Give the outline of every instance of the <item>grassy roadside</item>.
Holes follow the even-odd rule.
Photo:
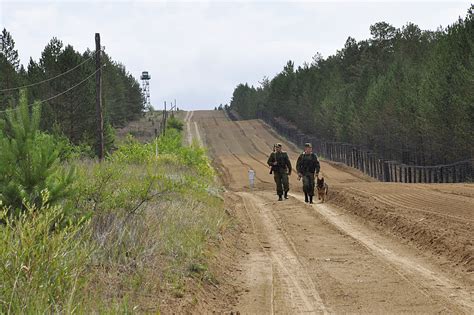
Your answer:
[[[63,168],[76,168],[76,173],[70,195],[59,203],[48,205],[48,191],[44,189],[42,206],[27,205],[24,214],[14,220],[9,218],[6,204],[1,205],[3,223],[0,228],[0,313],[42,313],[59,312],[76,313],[105,312],[158,312],[166,299],[183,297],[186,293],[186,279],[192,278],[213,283],[213,275],[208,271],[207,260],[210,254],[207,244],[219,238],[229,223],[217,185],[214,180],[214,170],[210,167],[204,150],[196,146],[182,147],[182,135],[176,129],[169,129],[165,137],[158,138],[159,156],[155,157],[155,144],[142,144],[129,137],[105,162],[98,164],[89,160],[70,160]]]

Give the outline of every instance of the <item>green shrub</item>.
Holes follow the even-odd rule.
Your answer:
[[[175,129],[179,131],[182,131],[184,126],[184,123],[173,116],[172,116],[168,119],[167,124],[167,128],[171,129]]]
[[[11,215],[16,215],[25,210],[24,204],[33,204],[38,209],[42,207],[41,191],[48,189],[50,196],[48,203],[53,204],[70,195],[70,186],[74,179],[75,172],[73,168],[66,169],[59,164],[59,146],[53,137],[39,131],[40,115],[40,104],[33,106],[32,113],[30,114],[25,90],[20,95],[20,103],[18,108],[6,112],[6,119],[0,121],[0,200],[7,205]]]
[[[197,145],[187,146],[182,145],[183,142],[182,133],[175,129],[169,129],[167,133],[154,140],[152,143],[142,144],[129,134],[124,144],[120,145],[116,151],[108,157],[109,159],[120,162],[135,163],[153,163],[157,161],[161,164],[165,159],[171,162],[190,167],[190,172],[186,173],[194,176],[198,176],[207,178],[206,183],[213,180],[215,173],[213,169],[209,164],[205,149]],[[158,158],[156,155],[156,147],[158,147]]]
[[[93,158],[95,157],[95,153],[92,147],[86,143],[82,142],[77,145],[72,144],[66,136],[55,136],[55,140],[59,151],[59,158],[61,162],[73,161],[80,159]]]
[[[93,266],[99,266],[93,269],[95,282],[91,283],[89,290],[95,296],[104,297],[100,303],[90,306],[95,310],[114,310],[121,306],[128,310],[138,307],[137,311],[145,311],[140,308],[142,299],[146,300],[152,294],[170,287],[174,296],[182,296],[185,291],[185,277],[193,277],[206,281],[213,278],[206,266],[207,258],[209,254],[207,244],[210,239],[218,239],[220,234],[228,223],[228,218],[223,208],[223,200],[213,192],[220,190],[214,184],[214,173],[208,162],[206,152],[198,146],[183,147],[181,134],[177,130],[169,129],[165,136],[161,136],[155,143],[142,144],[129,135],[123,144],[101,164],[91,164],[84,161],[78,164],[77,195],[78,199],[75,203],[82,209],[94,209],[91,224],[92,236],[97,248],[92,257]],[[157,145],[159,154],[154,153]],[[129,305],[128,301],[133,301],[134,305]],[[156,303],[154,310],[159,310]]]

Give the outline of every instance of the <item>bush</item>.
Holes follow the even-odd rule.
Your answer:
[[[187,173],[196,176],[202,176],[207,178],[206,182],[212,181],[215,174],[214,170],[209,164],[205,149],[197,145],[193,145],[188,147],[182,145],[183,141],[182,135],[180,131],[176,129],[169,129],[166,134],[159,137],[151,143],[143,144],[128,134],[125,144],[120,145],[116,151],[108,157],[111,160],[120,162],[135,163],[153,163],[153,161],[160,161],[157,163],[162,163],[165,159],[191,168],[192,173]],[[158,160],[156,156],[156,145],[158,148]]]
[[[75,203],[82,209],[93,209],[91,223],[92,239],[97,248],[92,257],[92,277],[97,280],[90,283],[88,290],[99,302],[91,300],[90,308],[98,312],[122,309],[126,311],[151,312],[159,310],[159,301],[150,302],[150,296],[171,288],[171,293],[176,296],[183,296],[185,288],[185,277],[193,277],[206,281],[213,278],[206,266],[206,260],[209,254],[207,244],[210,239],[217,239],[228,222],[222,199],[214,193],[219,190],[214,185],[214,173],[210,167],[204,150],[197,146],[183,147],[181,134],[176,130],[170,129],[154,143],[142,144],[129,135],[123,144],[102,163],[92,165],[84,161],[79,164],[77,185],[78,199]],[[159,149],[159,155],[155,156],[155,144]],[[126,301],[134,301],[132,306]]]
[[[184,123],[173,116],[172,116],[168,119],[167,124],[167,128],[171,129],[175,129],[179,131],[182,131],[183,129]]]

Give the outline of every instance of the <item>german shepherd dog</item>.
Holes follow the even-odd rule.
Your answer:
[[[316,184],[318,196],[318,200],[322,200],[322,203],[324,203],[327,197],[328,191],[328,186],[326,182],[325,184],[324,177],[321,177],[321,180],[318,176],[317,179],[317,186]]]

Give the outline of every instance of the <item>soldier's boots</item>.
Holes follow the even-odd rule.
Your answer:
[[[309,202],[308,198],[308,194],[306,192],[305,195],[305,202],[308,203]]]
[[[287,199],[288,199],[288,193],[286,190],[284,193],[284,198]]]
[[[309,203],[312,204],[313,204],[313,196],[309,196]]]
[[[279,197],[278,201],[282,201],[283,199],[282,200],[282,195],[278,195]]]

